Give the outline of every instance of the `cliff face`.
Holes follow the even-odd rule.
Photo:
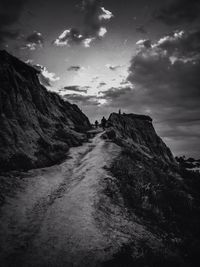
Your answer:
[[[109,130],[112,134],[113,131],[116,139],[125,145],[130,147],[136,151],[151,159],[154,158],[158,158],[165,163],[171,164],[175,164],[174,158],[170,150],[156,133],[154,128],[152,124],[152,120],[149,116],[132,114],[125,114],[121,115],[114,113],[110,115],[108,122]]]
[[[132,240],[116,254],[113,260],[107,266],[123,266],[123,264],[128,258],[128,266],[196,266],[196,263],[199,258],[200,246],[200,233],[199,229],[200,219],[200,198],[199,196],[200,184],[199,174],[185,170],[179,168],[170,151],[161,139],[156,134],[150,117],[131,114],[124,115],[112,114],[108,120],[106,132],[102,137],[118,144],[122,148],[122,152],[114,161],[109,169],[112,174],[112,179],[106,181],[106,185],[105,192],[114,203],[122,203],[123,209],[128,211],[129,220],[135,225],[138,223],[147,230],[148,234],[144,236],[136,234]],[[151,245],[148,240],[158,239],[161,247]]]
[[[36,69],[26,64],[4,51],[0,51],[0,170],[25,169],[50,165],[62,159],[70,147],[81,144],[85,138],[84,132],[90,128],[90,123],[87,117],[82,113],[78,107],[62,100],[57,94],[49,92],[39,83],[38,75],[39,73]]]

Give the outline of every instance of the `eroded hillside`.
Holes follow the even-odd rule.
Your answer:
[[[48,91],[40,84],[38,77],[39,72],[35,69],[12,56],[5,51],[0,51],[0,170],[27,169],[51,165],[64,158],[68,149],[72,146],[80,145],[85,139],[85,131],[91,127],[88,119],[77,106],[64,101],[56,94]]]

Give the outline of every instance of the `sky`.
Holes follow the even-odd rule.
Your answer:
[[[57,92],[67,101],[77,104],[92,122],[104,116],[108,117],[111,112],[118,112],[119,108],[122,112],[145,114],[152,117],[157,132],[164,140],[175,155],[193,156],[199,158],[200,152],[200,78],[200,0],[168,0],[164,1],[154,0],[39,0],[0,0],[0,49],[5,49],[12,54],[41,71],[40,82],[49,90]]]

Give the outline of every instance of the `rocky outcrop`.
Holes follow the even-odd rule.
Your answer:
[[[199,229],[200,219],[200,199],[199,195],[200,185],[200,176],[195,172],[190,172],[179,167],[174,159],[172,154],[165,144],[157,135],[153,127],[151,118],[147,116],[143,116],[131,114],[112,114],[108,120],[106,131],[102,137],[116,143],[122,148],[122,152],[113,162],[109,170],[112,174],[112,178],[106,180],[105,192],[114,203],[126,211],[129,222],[136,227],[139,224],[148,232],[144,235],[136,233],[127,245],[127,242],[122,249],[104,266],[188,266],[195,266],[199,258],[200,248],[200,233]],[[159,240],[160,247],[157,245],[150,245],[155,240]]]
[[[80,145],[86,138],[85,132],[90,128],[90,123],[88,119],[77,106],[65,101],[55,93],[49,92],[40,83],[38,77],[39,71],[12,56],[5,51],[0,51],[0,170],[27,169],[46,166],[53,164],[64,158],[68,149],[72,146]]]
[[[114,139],[119,142],[126,146],[130,147],[136,151],[151,159],[155,157],[164,162],[164,163],[175,164],[174,158],[170,150],[156,133],[154,128],[152,124],[152,120],[149,116],[133,114],[127,114],[119,115],[121,114],[112,113],[109,118],[107,124],[108,127],[107,134],[114,134]]]

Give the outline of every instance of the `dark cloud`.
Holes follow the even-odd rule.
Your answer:
[[[186,60],[194,57],[195,56],[199,57],[200,51],[200,28],[199,30],[195,30],[187,32],[183,31],[176,32],[166,36],[165,37],[160,39],[157,45],[160,48],[167,51],[168,55],[172,55],[175,57],[181,58]]]
[[[145,29],[144,25],[140,25],[136,27],[136,32],[143,34],[147,34],[147,30]]]
[[[98,86],[98,88],[105,86],[107,84],[104,82],[100,82]]]
[[[136,43],[137,45],[142,46],[146,48],[151,48],[151,40],[147,39],[143,40],[140,40]]]
[[[38,48],[42,48],[44,43],[44,39],[41,33],[36,31],[34,31],[34,32],[27,36],[24,40],[25,44],[20,47],[22,49],[28,49],[32,51],[37,49]]]
[[[81,70],[81,66],[75,65],[77,66],[74,65],[72,66],[71,66],[66,70],[71,71],[77,71]]]
[[[89,88],[87,87],[82,87],[78,86],[74,85],[76,86],[66,86],[62,89],[64,90],[78,92],[87,93],[87,92]]]
[[[101,7],[100,5],[100,1],[96,0],[91,0],[93,1],[87,0],[83,0],[82,5],[82,9],[85,15],[84,16],[84,23],[86,27],[85,30],[87,35],[94,36],[96,36],[101,26],[100,23],[99,16],[99,12]]]
[[[125,79],[121,81],[120,84],[121,85],[124,87],[125,86],[126,87],[130,87],[130,85],[131,85],[129,81],[126,80],[128,79]]]
[[[1,0],[0,3],[0,45],[4,44],[5,43],[7,39],[16,39],[19,35],[20,31],[18,29],[16,30],[11,29],[12,26],[16,26],[15,24],[17,23],[19,19],[24,5],[26,1],[24,0],[14,0],[16,1],[10,0]]]
[[[102,94],[101,98],[106,100],[112,103],[113,102],[114,102],[118,99],[120,98],[120,100],[122,96],[128,94],[132,91],[132,89],[128,87],[124,88],[111,88],[105,91],[100,91],[101,95]]]
[[[106,64],[106,67],[111,70],[114,71],[115,71],[123,66],[119,65],[116,65]]]
[[[84,96],[86,95],[76,94],[67,94],[63,97],[68,101],[72,101],[70,102],[77,104],[81,107],[86,106],[97,106],[99,105],[98,98],[94,95],[88,95]]]
[[[199,16],[200,8],[200,4],[199,0],[177,0],[175,1],[171,1],[170,4],[164,7],[160,10],[154,14],[154,17],[169,25],[175,25],[181,23],[189,22],[190,23],[197,19]]]
[[[101,35],[98,34],[100,33],[102,26],[103,28],[103,21],[108,20],[110,20],[113,16],[113,14],[109,11],[105,9],[105,8],[101,6],[101,1],[97,0],[83,0],[83,6],[82,4],[83,11],[85,15],[84,19],[85,31],[85,35],[88,36],[96,36],[100,37]]]
[[[33,33],[26,37],[25,42],[26,40],[27,44],[29,44],[33,46],[43,46],[44,40],[42,34],[40,32],[34,31]]]
[[[195,97],[199,97],[200,93],[198,88],[200,85],[200,81],[197,74],[200,66],[199,57],[200,53],[199,48],[196,44],[196,40],[191,33],[184,34],[181,30],[179,33],[175,33],[172,37],[166,36],[162,38],[150,48],[141,48],[137,55],[133,57],[129,71],[130,71],[128,79],[130,81],[135,85],[141,86],[142,85],[146,93],[150,92],[149,96],[152,101],[157,97],[166,103],[170,104],[174,103],[175,107],[179,103],[182,107],[184,99],[187,105],[190,98],[195,101]],[[188,47],[188,42],[191,45]]]
[[[81,44],[85,47],[90,47],[91,44],[95,39],[104,37],[105,33],[106,35],[107,30],[104,25],[106,21],[108,21],[113,17],[112,13],[101,6],[101,1],[97,0],[83,0],[82,2],[81,9],[84,17],[83,26],[83,30],[81,31],[78,29],[74,28],[70,28],[63,31],[60,35],[53,43],[54,45],[59,46],[64,46],[68,45],[69,46],[75,44]]]

